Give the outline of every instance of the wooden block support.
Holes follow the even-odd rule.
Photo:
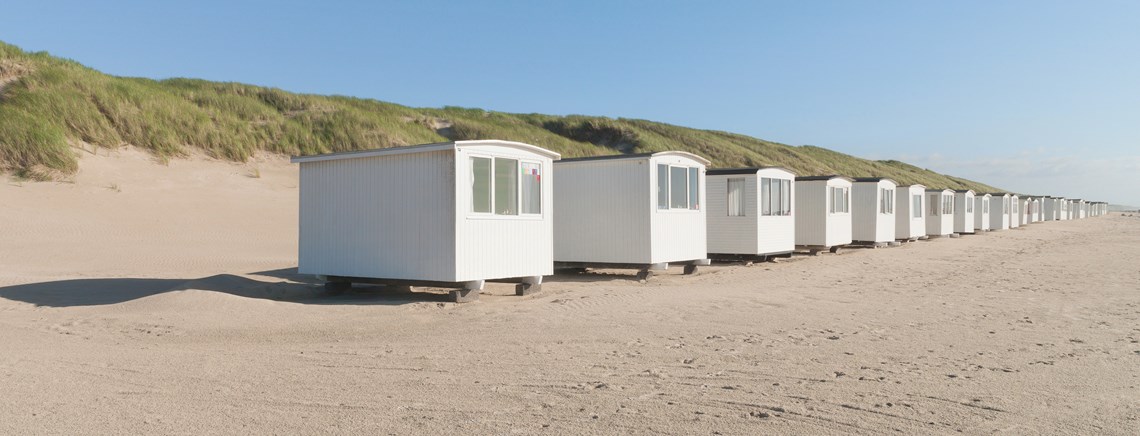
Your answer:
[[[477,289],[458,289],[449,291],[449,296],[451,301],[457,303],[463,303],[478,301],[480,291]]]
[[[636,278],[638,281],[643,283],[653,276],[653,272],[648,269],[642,269],[637,273]]]
[[[685,265],[684,267],[683,274],[686,275],[691,275],[696,273],[698,268],[698,266],[694,264],[689,264],[691,265]]]
[[[515,285],[515,292],[517,296],[531,295],[541,291],[542,285],[537,283],[520,283]]]

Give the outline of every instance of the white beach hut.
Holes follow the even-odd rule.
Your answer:
[[[1011,208],[1011,195],[1007,193],[991,193],[991,202],[990,215],[991,223],[990,230],[1002,230],[1009,229],[1009,219]]]
[[[895,239],[901,241],[913,241],[926,238],[924,197],[926,189],[924,185],[916,184],[914,185],[898,187],[896,195],[896,214]]]
[[[1076,206],[1074,214],[1074,219],[1082,219],[1087,217],[1086,202],[1082,199],[1075,199],[1074,202]]]
[[[1043,210],[1043,221],[1055,221],[1059,219],[1059,205],[1060,199],[1049,196],[1050,197],[1044,197],[1042,212]]]
[[[1033,210],[1033,201],[1032,197],[1024,196],[1018,200],[1019,210],[1017,219],[1018,221],[1018,225],[1025,226],[1029,225],[1029,217]]]
[[[852,240],[859,243],[880,246],[891,244],[898,245],[895,241],[896,221],[896,196],[897,182],[887,178],[876,178],[856,178],[853,183],[851,197]]]
[[[795,175],[787,169],[776,167],[759,168],[715,169],[707,170],[706,206],[708,250],[710,259],[723,259],[765,260],[769,257],[793,253],[795,246],[795,219],[792,213]]]
[[[1043,213],[1044,197],[1039,196],[1037,197],[1033,197],[1032,202],[1030,222],[1034,223],[1038,223],[1043,221]]]
[[[810,250],[813,254],[827,248],[833,252],[838,252],[839,248],[852,242],[852,226],[850,194],[853,180],[842,175],[797,177],[795,183],[794,214],[795,218],[796,246]]]
[[[576,158],[558,161],[554,166],[554,261],[557,269],[583,271],[589,268],[639,269],[638,278],[643,280],[651,276],[653,270],[663,270],[672,265],[685,265],[685,274],[695,273],[697,265],[707,265],[705,173],[709,161],[699,156],[681,151],[666,151],[653,153]]]
[[[553,217],[549,207],[553,190],[548,175],[559,154],[526,143],[492,140],[451,142],[310,156],[294,157],[291,162],[300,163],[299,236],[298,272],[323,276],[330,291],[343,291],[354,282],[458,288],[450,294],[455,302],[475,299],[487,280],[517,281],[516,293],[523,294],[539,289],[543,276],[552,274]]]
[[[1009,213],[1007,218],[1009,222],[1009,228],[1011,229],[1020,227],[1020,196],[1015,194],[1010,194],[1009,209]]]
[[[975,233],[975,199],[976,195],[973,190],[958,190],[954,192],[954,232],[961,234],[971,234]]]
[[[927,190],[926,195],[927,205],[926,232],[929,237],[937,237],[956,236],[954,233],[954,191],[947,189],[943,190]]]
[[[974,200],[975,204],[974,209],[974,226],[976,231],[989,231],[991,226],[990,215],[991,194],[985,193],[978,195],[976,193]]]

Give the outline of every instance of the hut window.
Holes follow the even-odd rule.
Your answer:
[[[675,209],[686,209],[689,207],[688,182],[688,172],[686,167],[670,167],[670,208]]]
[[[688,170],[688,182],[689,204],[689,209],[694,210],[700,210],[699,168],[691,167]]]
[[[831,204],[830,213],[845,213],[849,212],[848,188],[832,187],[830,188],[831,194]]]
[[[761,178],[762,188],[762,194],[761,198],[762,206],[762,215],[769,216],[787,216],[791,214],[790,206],[791,204],[791,180],[767,178]]]
[[[478,213],[491,213],[491,174],[492,158],[471,157],[472,175],[472,211]]]
[[[930,195],[929,207],[930,205],[929,215],[932,216],[938,215],[940,214],[939,210],[939,206],[938,195],[934,194]]]
[[[884,188],[880,188],[880,213],[885,214],[894,214],[894,206],[895,190]]]
[[[791,206],[791,180],[781,180],[780,183],[782,195],[781,198],[781,216],[790,216],[792,211]]]
[[[668,165],[660,164],[657,167],[657,179],[658,201],[658,209],[669,209],[669,169]]]
[[[984,214],[989,213],[989,202],[987,199],[983,199],[982,206],[983,204],[982,213]]]
[[[942,198],[942,213],[948,215],[954,213],[954,207],[953,196],[943,195]]]
[[[974,209],[973,204],[974,203],[967,198],[969,197],[963,197],[966,198],[966,212],[969,213],[973,213]]]
[[[497,158],[494,161],[494,195],[495,213],[499,215],[518,215],[518,175],[519,177],[518,160],[513,159]]]
[[[523,214],[541,214],[541,164],[533,162],[521,162],[521,173],[522,177],[521,184],[521,208]]]
[[[727,212],[728,216],[745,216],[745,178],[729,178],[727,181]],[[769,179],[761,179],[765,182]],[[766,203],[764,206],[767,207]]]
[[[913,218],[923,218],[922,195],[913,195]]]

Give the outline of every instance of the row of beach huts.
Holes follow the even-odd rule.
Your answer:
[[[331,291],[343,291],[357,283],[450,288],[453,301],[473,301],[487,282],[516,283],[516,294],[523,295],[539,290],[544,277],[559,271],[582,272],[595,268],[636,270],[640,281],[669,266],[683,266],[686,275],[714,260],[745,261],[768,260],[801,251],[813,254],[849,246],[893,246],[910,241],[1016,228],[1039,222],[1086,218],[1107,214],[1107,203],[1057,197],[929,189],[921,185],[900,186],[889,178],[851,178],[839,175],[799,175],[779,167],[708,169],[709,161],[697,155],[676,151],[565,159],[555,152],[517,141],[475,140],[297,157],[292,161],[300,164],[299,273],[320,276]]]

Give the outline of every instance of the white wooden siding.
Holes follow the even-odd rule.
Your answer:
[[[559,181],[554,188],[555,215],[554,220],[554,257],[556,261],[624,263],[650,263],[650,207],[657,207],[645,198],[653,196],[654,191],[649,179],[653,169],[647,158],[632,159],[562,162],[555,164],[554,173]]]
[[[449,281],[457,281],[454,253],[455,227],[452,218],[455,207],[454,186],[454,154],[449,151],[300,163],[299,234],[298,271],[307,274]]]

